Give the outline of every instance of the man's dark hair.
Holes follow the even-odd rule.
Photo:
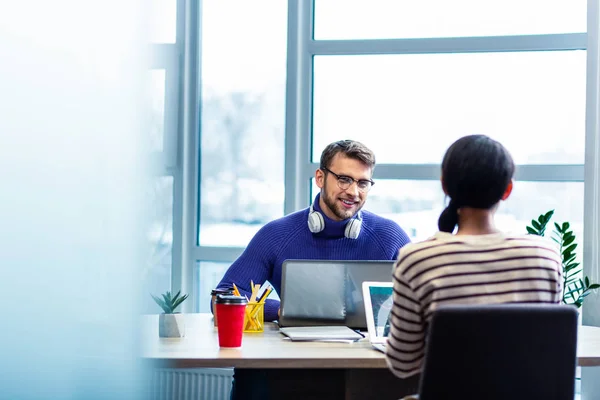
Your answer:
[[[374,169],[375,165],[375,156],[373,152],[363,144],[357,141],[349,140],[340,140],[330,144],[322,151],[320,162],[320,167],[329,168],[333,159],[338,153],[342,153],[346,157],[358,160],[368,166],[369,168]]]
[[[447,150],[442,162],[442,181],[447,194],[450,198],[450,203],[440,216],[438,222],[438,226],[441,231],[452,233],[458,221],[457,210],[462,207],[469,207],[481,209],[489,209],[500,201],[512,178],[515,170],[514,162],[509,152],[498,142],[484,135],[470,135],[462,138],[453,143]]]

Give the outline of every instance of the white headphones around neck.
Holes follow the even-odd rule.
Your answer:
[[[309,230],[313,233],[317,233],[323,231],[325,227],[325,223],[323,215],[318,211],[314,210],[313,204],[311,204],[308,217],[308,224]],[[344,234],[346,238],[357,239],[359,235],[361,229],[362,223],[362,216],[359,210],[356,217],[352,219],[347,223]]]

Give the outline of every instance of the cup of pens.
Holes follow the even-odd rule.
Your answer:
[[[253,333],[264,332],[264,308],[266,299],[273,289],[270,285],[259,295],[261,286],[259,283],[255,285],[253,281],[251,281],[251,296],[247,304],[244,320],[244,333]]]
[[[248,302],[247,305],[244,321],[244,333],[260,332],[264,332],[264,302],[255,302]]]

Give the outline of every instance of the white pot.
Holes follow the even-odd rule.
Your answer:
[[[181,337],[185,336],[185,328],[184,317],[182,313],[166,314],[159,314],[159,337]]]

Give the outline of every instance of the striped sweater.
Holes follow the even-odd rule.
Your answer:
[[[388,366],[396,376],[403,378],[419,373],[424,356],[426,331],[432,313],[441,305],[458,304],[541,303],[560,303],[562,291],[561,260],[557,249],[551,241],[537,236],[514,236],[502,234],[474,235],[454,235],[438,231],[432,238],[420,243],[409,244],[401,249],[394,270],[393,280],[394,292],[393,296],[394,302],[390,318],[390,330],[386,351]]]

